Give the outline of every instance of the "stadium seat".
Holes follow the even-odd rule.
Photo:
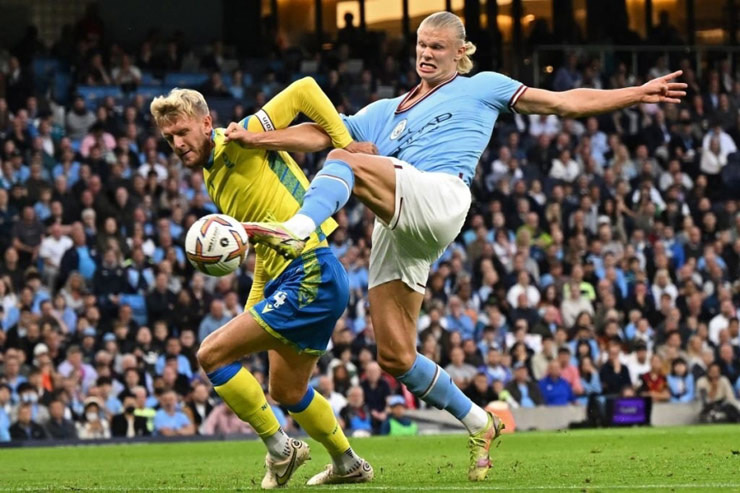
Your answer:
[[[172,87],[195,88],[205,83],[209,78],[208,74],[202,73],[176,72],[178,73],[170,73],[165,76],[163,83],[163,85]]]
[[[122,89],[118,86],[78,86],[77,91],[86,101],[90,106],[94,106],[98,101],[110,96],[119,99],[123,97]]]
[[[145,99],[150,100],[154,98],[167,92],[163,88],[163,86],[159,85],[142,85],[137,88],[136,93],[138,95],[142,95]]]

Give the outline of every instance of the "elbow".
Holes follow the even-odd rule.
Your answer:
[[[305,90],[318,89],[319,87],[318,83],[314,78],[310,76],[306,76],[295,81],[292,85],[301,90]]]

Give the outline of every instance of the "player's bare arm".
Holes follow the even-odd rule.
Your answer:
[[[313,123],[305,123],[269,132],[251,132],[235,122],[231,122],[225,131],[226,142],[234,141],[245,147],[267,150],[281,150],[289,152],[319,152],[332,146],[332,140],[319,124]],[[353,153],[378,154],[377,148],[374,143],[353,141],[343,149]]]
[[[674,81],[682,75],[682,71],[678,71],[649,81],[641,86],[608,90],[586,89],[586,88],[557,92],[534,88],[528,88],[517,102],[515,108],[519,113],[528,114],[556,114],[564,117],[577,118],[614,111],[640,103],[681,103],[681,98],[686,95],[687,84]]]

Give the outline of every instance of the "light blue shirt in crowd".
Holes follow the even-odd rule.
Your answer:
[[[10,428],[10,420],[8,416],[4,410],[0,408],[0,442],[10,442],[9,426]]]
[[[90,254],[89,250],[87,246],[82,246],[76,248],[79,258],[79,271],[85,280],[92,280],[96,269],[96,265]]]
[[[531,408],[535,407],[535,405],[529,394],[528,388],[526,384],[518,384],[518,387],[521,393],[520,406],[522,407]]]
[[[156,434],[159,434],[159,431],[164,428],[169,428],[175,430],[181,429],[190,424],[190,422],[186,415],[180,411],[176,411],[172,416],[162,409],[161,409],[156,412],[154,419],[154,429]]]
[[[192,370],[190,364],[188,360],[184,355],[181,354],[177,356],[178,368],[178,373],[182,374],[192,380]],[[165,367],[166,361],[165,355],[163,354],[158,357],[158,358],[155,364],[155,370],[157,375],[161,375]]]

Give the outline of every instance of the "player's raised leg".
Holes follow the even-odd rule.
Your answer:
[[[262,483],[262,488],[272,488],[284,486],[297,468],[309,458],[309,447],[305,442],[290,439],[280,426],[266,399],[260,384],[248,370],[235,361],[245,355],[274,348],[280,344],[275,338],[263,330],[249,313],[243,313],[207,337],[202,343],[197,355],[199,362],[211,381],[216,391],[233,411],[244,421],[250,424],[266,445],[268,452],[266,460],[267,472]]]
[[[391,220],[395,211],[395,172],[393,160],[386,157],[355,153],[340,149],[330,151],[323,167],[313,179],[304,197],[301,209],[290,219],[283,223],[248,223],[244,224],[252,242],[264,244],[284,255],[292,258],[298,256],[305,245],[305,239],[321,224],[345,205],[353,193],[379,217],[387,223]]]
[[[371,288],[369,292],[372,319],[378,345],[378,363],[386,370],[407,386],[412,393],[427,403],[439,409],[444,409],[460,420],[470,433],[468,444],[470,451],[469,480],[484,480],[491,465],[489,451],[491,444],[499,435],[502,428],[502,422],[473,403],[454,383],[448,373],[437,364],[416,351],[416,324],[424,294],[412,290],[401,280],[394,280]]]
[[[299,354],[289,347],[269,352],[270,364],[270,393],[277,401],[286,406],[291,415],[310,436],[324,446],[332,458],[332,462],[326,469],[309,480],[308,485],[368,482],[373,479],[373,470],[369,463],[355,453],[351,447],[333,412],[329,403],[323,396],[307,385],[318,357],[310,354]]]

